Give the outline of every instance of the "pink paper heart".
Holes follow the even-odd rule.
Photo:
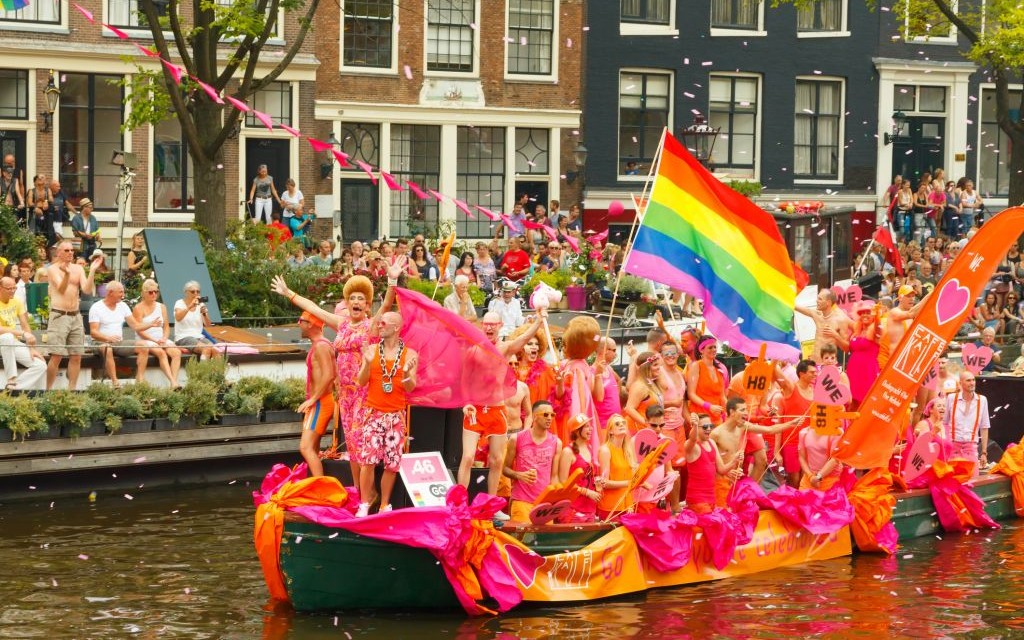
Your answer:
[[[972,343],[966,343],[962,349],[962,360],[965,368],[975,374],[983,370],[992,360],[994,353],[990,347],[984,346],[977,346]]]
[[[833,365],[819,367],[816,383],[814,387],[813,398],[814,402],[825,405],[836,406],[846,405],[852,397],[849,386],[841,382],[841,373],[837,367]]]
[[[669,444],[663,452],[657,464],[663,464],[666,459],[673,459],[678,449],[678,447],[674,439],[664,437],[660,436],[651,429],[641,429],[634,437],[634,445],[636,454],[638,459],[644,458],[660,444],[661,440],[668,440]]]
[[[902,475],[905,481],[909,483],[924,473],[931,467],[938,455],[940,447],[938,443],[934,441],[933,434],[926,432],[918,436],[910,450],[904,452],[903,469]]]
[[[538,554],[515,545],[505,544],[503,547],[508,565],[516,579],[527,589],[533,586],[538,569],[544,564],[544,558]]]
[[[938,391],[939,369],[939,364],[937,359],[922,382],[923,387],[931,391]]]
[[[942,288],[939,292],[936,304],[936,317],[940,326],[956,319],[967,309],[971,299],[971,293],[969,288],[960,286],[959,278],[951,278]]]
[[[666,476],[664,473],[664,466],[659,466],[648,478],[645,482],[652,489],[638,489],[636,493],[636,501],[649,503],[659,501],[671,491],[679,474],[677,471],[673,471]]]
[[[547,502],[536,505],[531,511],[529,515],[531,523],[537,525],[546,524],[560,518],[568,513],[571,513],[572,507],[572,503],[568,500],[563,500],[553,504]]]
[[[861,287],[855,284],[848,287],[843,287],[839,285],[835,285],[830,289],[836,297],[836,304],[843,310],[848,313],[852,311],[854,305],[863,299],[863,293]]]

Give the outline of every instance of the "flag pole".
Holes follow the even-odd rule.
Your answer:
[[[656,179],[657,174],[659,170],[668,128],[664,127],[661,137],[656,157],[650,168],[639,201],[634,194],[630,194],[636,211],[627,240],[628,252],[624,254],[615,282],[612,299],[609,311],[609,316],[604,335],[605,341],[609,337],[620,285],[625,265],[632,251],[632,246],[638,224],[645,214],[649,199],[649,194],[652,189],[652,178]]]
[[[872,248],[875,242],[873,233],[868,246],[863,255],[855,271],[855,274],[860,274],[862,265],[863,265],[869,255]]]

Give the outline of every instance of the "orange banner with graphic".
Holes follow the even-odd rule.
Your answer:
[[[591,544],[577,551],[545,556],[543,563],[528,571],[514,571],[515,578],[524,595],[524,601],[545,602],[586,601],[644,591],[651,588],[682,585],[754,573],[778,567],[845,556],[851,554],[851,541],[848,526],[833,534],[814,535],[784,520],[773,511],[762,511],[752,540],[747,544],[736,548],[731,562],[722,570],[717,570],[712,561],[712,553],[703,535],[693,541],[693,554],[689,563],[674,572],[659,572],[646,563],[631,533],[624,527],[618,527]]]
[[[1003,211],[988,219],[958,255],[930,295],[858,409],[860,417],[852,422],[834,455],[836,459],[853,467],[864,469],[887,466],[909,405],[914,399],[919,386],[973,308],[999,263],[1024,229],[1024,207],[1015,207]]]

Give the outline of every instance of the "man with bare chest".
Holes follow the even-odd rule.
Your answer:
[[[852,330],[852,322],[842,309],[837,307],[835,294],[829,289],[822,289],[818,294],[816,300],[816,307],[812,309],[800,306],[795,307],[796,311],[811,318],[815,325],[815,337],[814,348],[811,358],[816,362],[820,362],[820,349],[826,344],[831,344],[845,351],[849,349],[849,341]]]
[[[723,459],[727,460],[740,453],[746,453],[749,438],[779,433],[801,422],[802,417],[784,423],[773,425],[758,425],[748,421],[749,414],[745,400],[740,397],[733,397],[726,402],[726,419],[711,432],[710,439],[715,442]],[[755,452],[755,464],[751,471],[752,477],[757,481],[768,467],[762,440],[762,446],[759,452]],[[716,500],[720,506],[725,506],[725,498],[733,483],[728,476],[723,476],[716,484]]]
[[[509,436],[525,428],[529,430],[532,416],[529,387],[523,382],[517,380],[516,393],[505,400],[505,415]],[[516,357],[512,356],[509,363],[514,368],[518,366]]]
[[[50,355],[47,369],[46,388],[51,390],[64,356],[68,356],[68,389],[76,390],[82,355],[85,351],[85,332],[80,310],[81,292],[91,295],[95,292],[94,278],[96,269],[103,259],[98,255],[90,264],[88,273],[79,265],[73,263],[74,254],[72,243],[65,241],[59,244],[54,261],[47,269],[48,294],[50,307],[47,337]]]

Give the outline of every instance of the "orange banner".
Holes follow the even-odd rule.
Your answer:
[[[750,543],[736,548],[732,561],[720,572],[712,563],[711,550],[702,535],[693,541],[693,557],[688,564],[675,571],[665,573],[655,570],[646,563],[631,533],[624,527],[618,527],[583,549],[544,557],[544,562],[528,575],[516,574],[517,583],[523,592],[525,601],[542,602],[586,601],[638,592],[657,587],[674,586],[754,573],[778,567],[845,556],[851,553],[850,533],[847,527],[831,535],[814,535],[784,520],[773,511],[762,511],[755,533]]]
[[[835,458],[853,467],[864,469],[887,466],[909,405],[914,400],[918,387],[971,311],[999,263],[1024,229],[1024,207],[1015,207],[1003,211],[988,219],[962,250],[934,289],[859,407],[860,417],[853,421],[835,454]]]

